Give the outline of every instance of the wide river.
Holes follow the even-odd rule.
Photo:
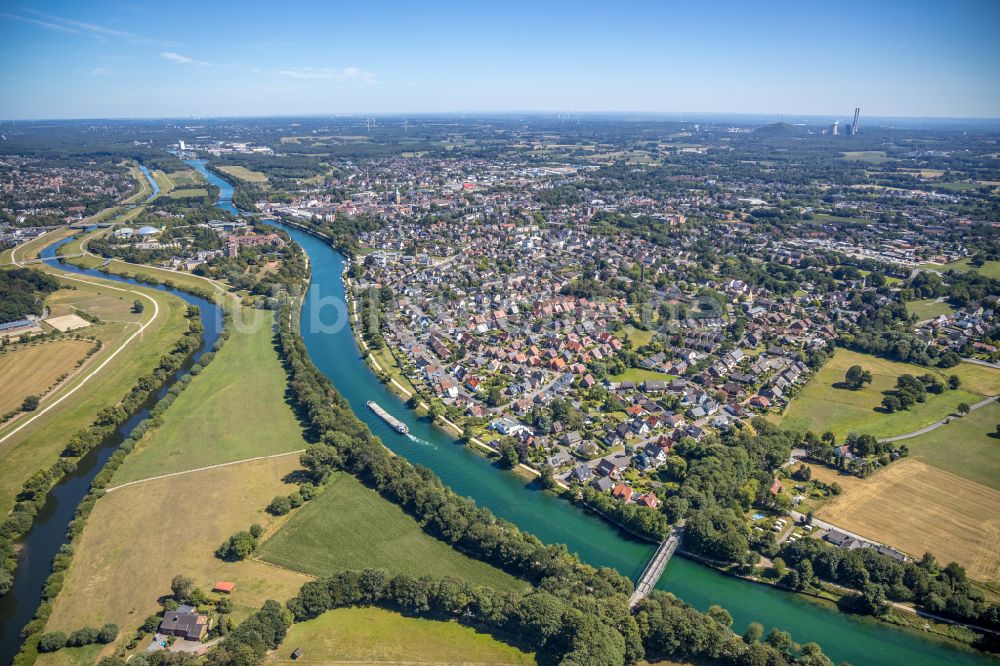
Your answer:
[[[433,470],[448,486],[547,543],[563,543],[585,562],[598,566],[611,566],[635,580],[652,554],[655,546],[631,538],[607,523],[510,472],[505,472],[423,419],[416,418],[403,402],[383,385],[365,363],[346,319],[345,292],[342,274],[346,259],[320,238],[276,222],[307,252],[311,265],[311,283],[303,306],[300,329],[313,362],[325,373],[363,421],[394,452]],[[741,632],[752,621],[789,631],[797,642],[818,642],[835,663],[911,666],[926,664],[998,664],[998,660],[972,650],[931,639],[865,618],[855,617],[797,595],[725,575],[682,557],[673,557],[657,587],[669,591],[702,611],[716,603],[728,609],[735,621],[734,629]],[[234,213],[231,184],[205,168],[203,161],[188,161],[221,190],[219,206]],[[409,426],[410,435],[399,435],[365,406],[372,399]]]

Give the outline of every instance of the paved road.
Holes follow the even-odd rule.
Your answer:
[[[990,362],[972,358],[963,358],[962,360],[969,363],[982,366],[996,369],[1000,369],[1000,363],[992,363]]]
[[[914,431],[891,437],[879,439],[880,442],[893,442],[913,438],[928,433],[949,423],[953,420],[961,417],[950,415],[937,422]],[[974,411],[983,407],[997,400],[999,396],[992,396],[970,406],[970,411]]]

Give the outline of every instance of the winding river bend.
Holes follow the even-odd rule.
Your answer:
[[[149,411],[204,353],[212,348],[219,336],[222,326],[222,312],[217,306],[203,298],[163,286],[143,285],[174,294],[189,304],[199,306],[204,331],[201,345],[167,381],[163,387],[147,398],[139,410],[95,448],[81,458],[76,469],[57,483],[50,492],[31,529],[19,542],[18,565],[12,590],[0,599],[0,664],[9,664],[22,643],[20,632],[31,619],[41,600],[44,584],[51,571],[53,559],[65,542],[68,527],[80,502],[89,491],[92,480],[103,468],[108,459],[139,423],[147,417]],[[71,237],[46,247],[40,257],[66,272],[132,285],[141,284],[132,279],[127,279],[72,265],[57,258],[56,251],[75,237]],[[80,423],[82,428],[90,423]]]
[[[310,287],[303,306],[300,328],[312,360],[350,403],[356,415],[396,453],[433,470],[450,487],[548,543],[562,543],[586,562],[596,566],[610,566],[635,579],[653,553],[653,545],[633,539],[602,521],[513,474],[501,471],[486,459],[413,414],[396,395],[389,391],[366,365],[347,322],[342,273],[346,260],[325,242],[303,231],[273,222],[285,230],[308,254],[312,269]],[[657,587],[672,592],[702,611],[717,603],[728,609],[735,619],[734,628],[741,632],[753,620],[789,631],[797,642],[817,641],[835,662],[913,666],[925,664],[995,665],[999,662],[986,655],[863,618],[849,616],[800,596],[730,577],[681,557],[673,558]],[[188,161],[220,189],[220,207],[235,213],[232,203],[232,185],[206,168],[203,161]],[[409,435],[398,434],[365,406],[372,399],[409,427]]]

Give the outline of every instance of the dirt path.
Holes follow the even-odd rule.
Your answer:
[[[117,486],[106,488],[104,492],[109,493],[122,488],[157,480],[168,478],[235,465],[256,461],[285,457],[291,455],[304,453],[305,449],[300,449],[288,452],[264,456],[260,456],[217,464],[186,470],[156,476],[124,483]]]

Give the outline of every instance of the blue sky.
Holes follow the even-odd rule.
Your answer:
[[[200,2],[37,2],[0,0],[0,118],[168,117],[242,115],[504,111],[589,112],[599,111],[780,113],[849,116],[856,105],[868,116],[1000,117],[1000,1],[896,2],[698,2],[666,0],[655,2],[474,2],[273,2],[204,0]]]

